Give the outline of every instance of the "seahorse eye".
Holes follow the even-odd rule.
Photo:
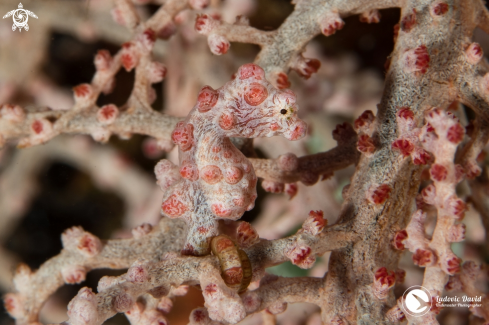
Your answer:
[[[288,112],[287,111],[286,109],[281,109],[280,113],[284,115]]]

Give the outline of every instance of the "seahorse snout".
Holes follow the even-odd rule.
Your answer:
[[[291,124],[287,131],[284,132],[283,135],[285,138],[292,141],[300,139],[305,136],[307,129],[307,124],[303,121],[298,118],[295,122],[296,123]]]

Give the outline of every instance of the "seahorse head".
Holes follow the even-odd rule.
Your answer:
[[[226,137],[245,137],[249,138],[264,137],[269,137],[277,135],[282,135],[290,140],[297,140],[304,136],[307,126],[297,115],[298,109],[294,93],[289,90],[279,90],[266,80],[264,70],[257,65],[249,63],[240,67],[234,78],[219,89],[215,90],[207,86],[203,88],[199,94],[198,101],[196,108],[210,119]]]

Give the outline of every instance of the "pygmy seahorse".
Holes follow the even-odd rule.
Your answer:
[[[211,238],[218,235],[218,219],[238,220],[246,210],[252,210],[257,195],[256,190],[257,179],[252,165],[248,160],[230,141],[230,137],[240,137],[251,138],[281,135],[290,140],[296,140],[305,136],[306,124],[297,115],[296,97],[291,90],[277,90],[266,80],[264,69],[254,64],[245,64],[239,68],[233,79],[220,88],[215,90],[208,86],[203,87],[198,96],[197,103],[184,121],[178,123],[172,134],[172,141],[179,146],[179,167],[165,159],[161,160],[154,169],[160,186],[164,193],[161,214],[171,218],[183,218],[188,224],[188,234],[182,254],[199,256],[209,254]]]

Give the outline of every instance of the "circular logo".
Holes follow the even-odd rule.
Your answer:
[[[415,317],[419,317],[424,315],[430,311],[432,304],[432,297],[429,291],[425,288],[421,286],[418,285],[409,287],[404,293],[402,303],[403,311],[409,315]]]
[[[17,9],[14,14],[13,17],[13,18],[15,25],[19,26],[24,26],[26,25],[28,20],[28,16],[24,9]]]

